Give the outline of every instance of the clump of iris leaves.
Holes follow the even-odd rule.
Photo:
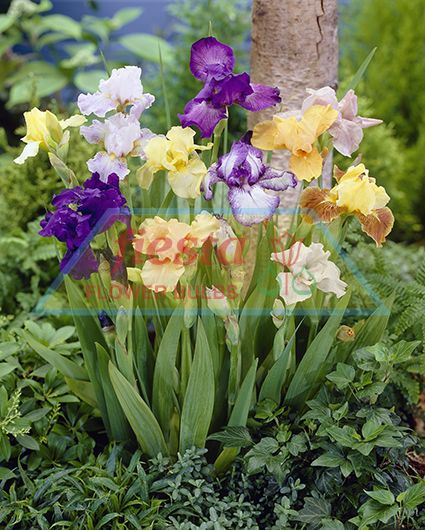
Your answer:
[[[418,352],[419,342],[390,341],[356,351],[347,363],[339,363],[327,377],[327,382],[313,400],[308,401],[303,412],[297,416],[267,400],[258,404],[251,417],[248,428],[229,428],[211,436],[207,449],[191,449],[174,461],[160,455],[148,462],[135,447],[123,444],[108,444],[100,419],[93,416],[93,410],[73,395],[62,376],[38,357],[15,333],[4,328],[0,333],[0,527],[6,529],[61,528],[84,529],[238,529],[318,529],[322,530],[416,528],[425,528],[425,484],[413,462],[420,460],[421,445],[408,425],[409,404],[400,392],[402,376],[423,371],[424,356]],[[72,358],[77,355],[78,347],[73,326],[27,321],[23,325],[49,347]],[[235,465],[217,477],[210,462],[220,443],[239,452]],[[403,409],[396,409],[393,403],[404,403]]]

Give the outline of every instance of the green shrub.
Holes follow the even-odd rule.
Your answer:
[[[63,183],[51,166],[46,155],[42,153],[36,158],[28,159],[24,165],[17,165],[12,162],[22,150],[22,144],[17,147],[13,147],[8,144],[4,131],[1,131],[0,142],[0,148],[3,152],[0,156],[0,185],[2,192],[0,198],[0,235],[13,234],[19,234],[19,229],[25,229],[27,224],[45,212],[51,201],[52,196],[64,188]],[[82,181],[88,176],[86,161],[92,156],[93,148],[82,139],[77,131],[73,131],[72,141],[75,147],[69,151],[68,160],[70,165]]]
[[[53,195],[60,192],[64,186],[57,174],[52,168],[46,155],[42,153],[36,158],[30,159],[23,165],[18,166],[12,162],[23,147],[10,147],[3,132],[1,136],[0,148],[5,152],[0,155],[0,186],[2,190],[0,197],[0,310],[5,314],[16,314],[21,311],[29,311],[33,309],[43,292],[58,274],[57,261],[57,250],[55,244],[39,236],[39,217],[43,215],[49,206]],[[80,179],[84,180],[88,173],[86,162],[92,155],[92,147],[80,139],[78,132],[74,131],[73,138],[76,148],[69,152],[69,162],[75,170]]]
[[[49,0],[43,0],[36,2],[29,0],[12,0],[8,13],[1,15],[0,56],[0,98],[7,101],[6,107],[13,110],[17,106],[38,105],[41,98],[54,95],[58,97],[63,89],[72,89],[86,92],[95,90],[100,79],[105,77],[104,53],[110,58],[113,66],[129,62],[129,58],[122,60],[122,55],[113,53],[117,49],[125,48],[129,57],[155,63],[159,63],[158,44],[162,44],[163,60],[167,62],[172,60],[173,51],[170,45],[162,39],[147,34],[137,33],[129,34],[119,37],[117,31],[131,22],[139,18],[143,10],[137,7],[131,7],[117,10],[111,18],[98,18],[92,15],[85,15],[78,21],[71,17],[51,12],[54,4]],[[46,62],[46,56],[54,57],[54,62]]]
[[[423,236],[423,229],[425,217],[423,212],[425,172],[422,153],[425,140],[425,124],[423,110],[425,102],[425,78],[423,74],[425,67],[424,43],[425,39],[425,13],[422,0],[354,0],[343,10],[342,39],[343,46],[342,63],[344,71],[354,73],[371,49],[377,46],[378,50],[366,73],[360,92],[370,100],[374,116],[382,118],[387,124],[394,124],[394,128],[400,141],[388,143],[388,149],[380,149],[380,157],[389,160],[393,159],[396,153],[405,150],[406,163],[401,174],[397,174],[398,168],[388,164],[387,175],[382,175],[382,183],[386,186],[388,181],[394,184],[390,187],[397,188],[406,194],[408,200],[403,202],[406,212],[395,211],[400,215],[401,235],[410,239],[417,239]],[[396,195],[394,203],[398,200]]]

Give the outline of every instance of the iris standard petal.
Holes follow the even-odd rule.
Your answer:
[[[141,277],[143,282],[146,287],[156,292],[170,292],[174,290],[180,278],[185,273],[185,267],[181,264],[176,264],[170,259],[161,260],[157,258],[153,258],[146,261],[141,272]]]
[[[206,200],[211,200],[213,197],[213,192],[212,187],[217,183],[221,181],[222,179],[217,170],[217,163],[216,163],[209,167],[207,174],[205,176],[201,186],[202,191]]]
[[[103,117],[110,111],[114,110],[116,106],[113,100],[109,96],[99,92],[92,94],[80,94],[77,101],[78,106],[82,114],[86,115],[95,114],[96,116]]]
[[[309,299],[312,295],[312,291],[310,286],[302,282],[302,278],[296,276],[289,272],[282,272],[277,275],[277,279],[280,287],[279,295],[284,300],[286,305],[290,306],[302,301]]]
[[[248,152],[248,147],[246,143],[238,141],[233,144],[230,151],[226,154],[221,157],[217,165],[217,170],[220,176],[223,180],[228,181],[232,176],[234,170],[239,168],[243,163],[246,159]]]
[[[105,121],[105,125],[106,127],[104,141],[106,151],[118,157],[122,157],[131,155],[136,143],[141,139],[141,130],[139,121],[132,117],[121,113],[118,113]]]
[[[179,197],[187,199],[196,199],[201,193],[200,189],[202,181],[207,172],[207,168],[200,158],[194,158],[187,163],[183,169],[176,171],[170,171],[168,174],[168,181],[174,193]]]
[[[232,48],[220,42],[215,37],[208,37],[199,40],[192,45],[190,60],[190,69],[195,78],[204,81],[212,76],[225,76],[233,72],[235,61],[234,54]]]
[[[104,141],[105,136],[107,127],[105,122],[101,122],[98,120],[94,120],[90,126],[84,126],[80,127],[80,133],[85,139],[88,143],[92,144],[96,144]]]

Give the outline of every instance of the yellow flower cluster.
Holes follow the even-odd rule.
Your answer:
[[[253,132],[252,143],[255,147],[265,150],[280,150],[285,149],[290,151],[289,169],[294,172],[298,179],[309,182],[322,174],[323,159],[321,154],[315,145],[316,140],[332,125],[338,116],[338,112],[330,106],[314,105],[307,110],[299,119],[295,116],[285,116],[275,115],[272,119],[260,123],[255,126]]]
[[[80,127],[86,120],[82,115],[76,115],[66,120],[58,120],[56,116],[49,111],[41,111],[37,108],[33,108],[31,111],[23,113],[26,124],[27,132],[25,136],[21,139],[26,145],[20,156],[13,161],[18,164],[23,164],[27,158],[37,156],[39,149],[49,152],[55,150],[64,138],[64,131],[69,127]]]
[[[341,215],[355,215],[360,221],[363,231],[373,238],[377,245],[380,247],[391,230],[395,219],[390,209],[386,206],[390,199],[383,187],[377,185],[375,179],[369,176],[369,172],[362,163],[351,167],[344,173],[336,175],[337,184],[330,190],[313,187],[308,188],[303,191],[300,201],[300,207],[304,209],[305,218],[311,222],[317,221],[330,222]]]
[[[207,240],[215,234],[220,228],[219,220],[207,212],[199,213],[190,225],[173,218],[167,221],[157,216],[152,219],[147,219],[140,225],[139,232],[134,241],[133,246],[136,252],[149,256],[142,269],[134,268],[127,268],[129,281],[138,282],[142,281],[146,287],[156,292],[170,292],[174,290],[178,282],[188,268],[196,263],[197,257],[197,250],[201,248]]]
[[[171,128],[165,136],[159,135],[150,139],[144,149],[146,162],[138,173],[139,183],[142,188],[148,189],[152,182],[154,174],[161,170],[168,171],[168,181],[173,191],[177,196],[188,199],[193,199],[199,196],[201,183],[207,172],[207,168],[196,151],[211,149],[212,144],[205,146],[194,144],[195,131],[189,128],[175,127]]]

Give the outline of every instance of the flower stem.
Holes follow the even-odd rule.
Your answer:
[[[214,141],[211,155],[210,164],[211,165],[217,161],[220,146],[221,138],[227,122],[227,119],[223,120],[221,120],[216,127],[214,131]]]

